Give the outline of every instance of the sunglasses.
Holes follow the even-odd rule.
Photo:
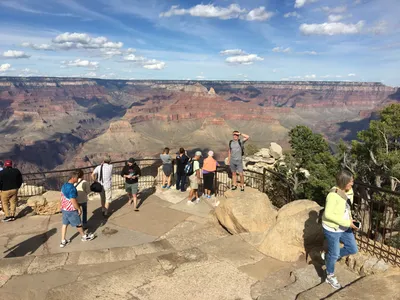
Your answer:
[[[233,134],[233,136],[240,136],[237,134]]]

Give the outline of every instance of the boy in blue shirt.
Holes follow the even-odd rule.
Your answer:
[[[63,185],[61,191],[61,200],[62,222],[63,222],[62,229],[62,240],[59,247],[63,248],[72,241],[66,239],[67,228],[69,224],[70,225],[77,228],[78,233],[81,235],[81,241],[90,241],[94,239],[94,234],[90,233],[85,234],[82,227],[80,215],[83,213],[77,201],[78,192],[75,185],[78,181],[79,175],[79,171],[73,171],[70,176],[68,182]]]

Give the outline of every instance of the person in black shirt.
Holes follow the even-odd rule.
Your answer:
[[[123,168],[121,172],[121,176],[125,178],[125,189],[128,194],[129,200],[130,204],[134,203],[135,211],[139,211],[137,204],[138,182],[139,178],[141,175],[141,171],[139,167],[136,163],[134,158],[129,158],[127,165]]]
[[[3,222],[15,221],[15,216],[18,197],[18,190],[21,186],[23,182],[21,172],[17,169],[12,167],[13,165],[12,160],[6,160],[4,163],[4,169],[0,173],[0,193],[2,204],[2,208],[5,214],[5,218]]]
[[[179,190],[180,188],[181,192],[185,192],[186,177],[187,177],[184,171],[186,165],[189,161],[189,157],[186,154],[186,152],[184,148],[180,148],[179,153],[177,153],[176,161],[177,167],[176,173],[177,173],[176,185],[176,189]]]

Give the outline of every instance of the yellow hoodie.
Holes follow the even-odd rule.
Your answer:
[[[351,222],[352,220],[351,213],[349,210],[349,220],[345,219],[346,202],[348,201],[343,198],[345,197],[349,198],[351,203],[353,203],[354,197],[353,189],[351,189],[345,193],[336,187],[334,187],[327,196],[325,208],[324,213],[322,218],[322,222],[329,227],[333,228],[337,230],[341,226],[346,227],[350,227]]]

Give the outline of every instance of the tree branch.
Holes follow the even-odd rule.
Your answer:
[[[378,129],[378,130],[382,135],[385,141],[386,154],[390,153],[389,152],[389,147],[388,140],[385,133],[382,130]]]

